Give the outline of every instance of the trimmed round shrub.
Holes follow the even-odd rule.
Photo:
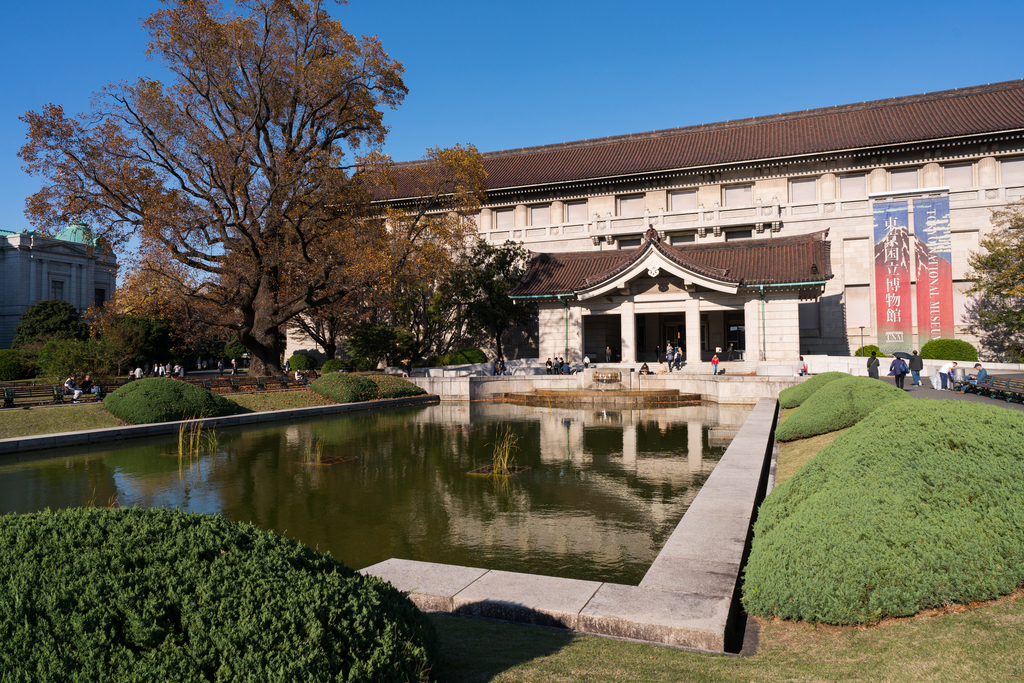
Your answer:
[[[311,384],[310,388],[321,396],[338,403],[349,403],[391,398],[395,398],[424,395],[424,390],[400,377],[388,375],[371,375],[367,376],[332,373],[320,377]]]
[[[826,384],[835,380],[851,376],[847,373],[839,372],[828,372],[815,375],[797,385],[784,390],[779,395],[780,404],[782,408],[796,408],[815,392]]]
[[[882,353],[877,345],[866,345],[856,350],[854,354],[855,357],[866,357],[870,356],[872,352],[875,352],[877,357],[889,357]]]
[[[325,374],[333,372],[338,372],[344,370],[346,366],[344,362],[338,359],[329,359],[322,365],[321,372]]]
[[[377,398],[384,399],[417,396],[426,394],[425,390],[401,377],[390,375],[371,375],[367,377],[377,386],[378,394]]]
[[[464,348],[456,351],[448,356],[446,365],[480,364],[487,362],[487,356],[483,351],[477,348]]]
[[[104,509],[86,508],[0,516],[0,668],[11,681],[314,681],[425,681],[440,649],[433,626],[402,593],[377,578],[364,577],[328,556],[253,525],[169,509]]]
[[[1024,505],[1021,500],[1024,477],[1024,414],[984,403],[912,400],[892,402],[837,438],[770,494],[759,510],[750,557],[744,573],[743,603],[749,614],[839,624],[871,622],[885,617],[910,615],[930,607],[990,599],[1013,591],[1024,579]]]
[[[148,378],[129,382],[108,395],[104,400],[104,408],[116,417],[130,424],[144,424],[174,421],[204,417],[216,417],[238,414],[245,411],[241,406],[205,389],[186,382],[169,378]]]
[[[14,349],[5,349],[0,351],[0,381],[14,381],[23,379],[27,379],[30,375],[30,370],[24,359],[21,351]]]
[[[955,339],[934,339],[924,344],[921,349],[920,356],[925,359],[930,359],[977,362],[978,358],[978,351],[973,345],[966,341]]]
[[[299,370],[312,370],[317,368],[317,360],[311,355],[301,353],[297,353],[289,358],[288,362],[292,371]]]
[[[776,438],[780,441],[790,441],[835,431],[854,425],[880,406],[896,401],[912,400],[906,392],[886,382],[866,377],[846,376],[827,383],[805,400],[776,430]]]

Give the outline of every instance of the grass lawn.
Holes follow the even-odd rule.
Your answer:
[[[105,410],[100,403],[59,406],[40,406],[29,409],[11,409],[0,412],[0,439],[64,432],[107,428],[123,426],[123,423]]]
[[[72,431],[108,428],[122,426],[122,422],[106,411],[100,402],[76,405],[54,406],[37,406],[27,410],[13,409],[0,412],[0,439],[12,438]],[[225,397],[253,412],[280,410],[332,404],[332,402],[307,389],[229,395]]]
[[[296,390],[224,395],[228,399],[253,412],[293,409],[333,404],[333,402],[308,389],[296,389]]]

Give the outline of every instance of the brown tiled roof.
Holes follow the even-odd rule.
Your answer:
[[[1024,129],[1024,79],[975,87],[696,126],[484,154],[488,189],[493,190],[710,166],[756,160],[781,158]],[[399,187],[399,196],[415,196],[414,188]]]
[[[829,244],[826,231],[794,236],[738,240],[707,245],[683,245],[674,247],[648,238],[639,249],[532,254],[524,278],[510,294],[519,297],[570,295],[595,286],[616,276],[644,257],[653,248],[682,267],[718,281],[745,286],[821,282],[832,278]]]

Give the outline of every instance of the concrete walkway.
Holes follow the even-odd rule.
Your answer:
[[[912,377],[908,374],[905,383],[905,391],[914,398],[934,400],[950,400],[983,403],[1012,409],[1024,412],[1024,403],[1014,402],[1007,403],[1005,399],[980,396],[974,393],[957,393],[951,390],[937,390],[933,389],[929,378],[922,377],[922,386],[915,387],[912,383]],[[1021,378],[1019,373],[992,372],[993,376]],[[894,379],[890,377],[881,377],[880,379],[894,385]]]
[[[739,603],[740,572],[750,548],[753,516],[771,486],[771,466],[775,459],[774,429],[777,417],[777,400],[764,399],[758,402],[638,587],[415,561],[393,558],[360,571],[384,579],[408,595],[420,609],[562,628],[592,634],[624,638],[716,652],[739,651],[745,625]]]

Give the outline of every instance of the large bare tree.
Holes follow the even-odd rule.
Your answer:
[[[141,244],[140,267],[154,270],[215,324],[230,328],[253,355],[252,371],[260,376],[280,372],[279,328],[302,312],[334,303],[360,288],[378,289],[410,262],[427,262],[440,267],[473,228],[466,217],[476,209],[485,177],[479,155],[473,147],[429,150],[424,162],[395,174],[389,160],[378,152],[387,132],[381,109],[398,106],[405,94],[402,65],[389,58],[376,37],[353,38],[325,11],[322,0],[238,0],[227,9],[215,0],[164,0],[165,6],[143,22],[151,37],[149,53],[162,61],[172,76],[168,84],[148,79],[106,86],[87,113],[69,118],[57,104],[25,114],[29,138],[20,153],[28,172],[44,177],[43,188],[27,200],[29,216],[39,229],[57,228],[73,217],[85,219],[107,242],[120,249],[136,233]],[[395,211],[373,201],[393,191],[395,181],[414,188],[417,198]],[[163,258],[145,259],[155,249],[175,263],[171,269]]]

